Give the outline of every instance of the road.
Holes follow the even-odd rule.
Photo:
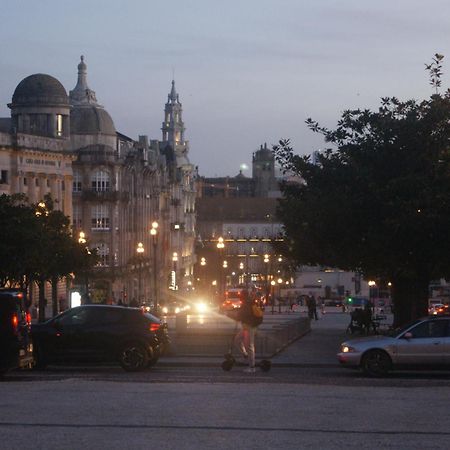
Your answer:
[[[287,349],[269,373],[244,374],[242,367],[236,367],[230,372],[221,371],[220,359],[190,366],[173,364],[163,358],[153,369],[139,373],[127,373],[116,366],[88,367],[51,367],[45,371],[16,371],[7,376],[0,384],[0,450],[21,449],[69,450],[108,449],[215,449],[397,449],[402,450],[449,449],[450,425],[448,402],[450,395],[450,373],[407,373],[397,372],[383,379],[367,379],[358,372],[337,367],[335,358],[336,340],[329,341],[328,330],[342,330],[347,318],[335,315],[323,317],[313,324],[313,332]],[[326,345],[319,351],[318,336],[325,338]]]
[[[67,367],[41,372],[14,372],[0,384],[0,449],[133,449],[300,449],[304,448],[337,449],[447,449],[450,436],[448,401],[450,393],[449,374],[399,373],[382,380],[372,380],[361,377],[358,373],[333,367],[274,368],[270,373],[244,374],[239,367],[227,373],[216,367],[156,367],[148,372],[129,374],[116,367],[71,368]]]

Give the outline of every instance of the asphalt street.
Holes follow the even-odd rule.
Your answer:
[[[245,374],[240,366],[227,373],[220,369],[221,356],[191,363],[163,359],[152,370],[135,374],[126,373],[117,367],[54,367],[42,372],[14,372],[0,384],[0,449],[154,449],[343,449],[447,449],[450,436],[448,401],[450,393],[450,377],[448,373],[397,373],[381,380],[366,379],[358,372],[341,369],[337,365],[335,357],[339,342],[347,337],[344,332],[347,319],[345,315],[327,314],[312,324],[312,332],[291,345],[273,359],[273,369],[267,373]]]

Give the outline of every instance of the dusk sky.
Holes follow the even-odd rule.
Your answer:
[[[152,139],[160,139],[164,105],[170,90],[173,73],[182,105],[191,162],[199,166],[199,174],[209,176],[237,175],[241,164],[251,165],[252,152],[265,142],[270,146],[282,138],[290,138],[297,153],[308,154],[324,146],[322,138],[305,128],[304,119],[311,117],[326,126],[334,127],[342,111],[349,108],[378,108],[381,96],[396,96],[402,99],[423,99],[433,93],[423,63],[430,62],[435,52],[445,54],[443,88],[449,87],[450,67],[450,2],[446,0],[320,0],[309,1],[297,0],[173,0],[162,2],[147,0],[81,0],[75,1],[33,0],[1,0],[0,117],[8,117],[10,112],[7,106],[18,83],[32,73],[46,73],[59,79],[68,91],[75,87],[80,56],[84,54],[88,69],[88,84],[113,119],[117,130],[135,139],[144,133]]]

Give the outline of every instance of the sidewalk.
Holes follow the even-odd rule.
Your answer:
[[[301,338],[296,340],[278,354],[271,358],[273,367],[277,367],[338,366],[336,355],[338,352],[340,343],[349,338],[345,331],[349,322],[349,313],[326,313],[325,315],[319,314],[319,320],[311,322],[311,331]],[[223,360],[223,354],[212,357],[208,356],[198,356],[194,357],[186,356],[169,356],[161,357],[158,365],[170,366],[203,367],[217,366],[221,364]]]

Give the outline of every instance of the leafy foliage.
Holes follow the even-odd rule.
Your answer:
[[[430,280],[450,275],[450,155],[449,151],[450,127],[450,95],[448,91],[444,95],[436,94],[421,102],[411,100],[403,102],[394,97],[383,98],[378,111],[362,110],[349,110],[344,112],[334,131],[324,128],[310,118],[306,122],[311,130],[322,134],[334,147],[320,153],[315,164],[308,158],[294,154],[289,142],[285,140],[274,146],[274,151],[283,168],[300,176],[303,181],[299,184],[285,184],[282,188],[284,196],[280,203],[279,212],[284,224],[289,254],[300,264],[314,264],[334,266],[343,269],[359,271],[370,277],[380,277],[393,281],[396,298],[396,320],[399,324],[426,312],[427,293]],[[440,55],[436,55],[436,60],[430,68],[435,88],[440,85]]]

